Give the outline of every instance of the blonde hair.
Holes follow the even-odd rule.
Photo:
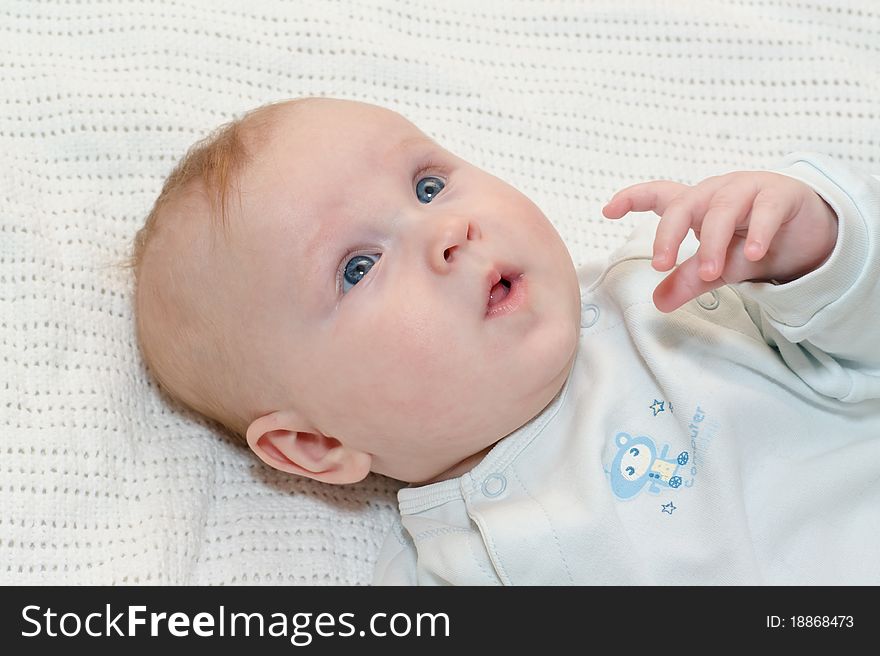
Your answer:
[[[195,184],[201,183],[208,192],[213,216],[225,231],[228,227],[228,202],[234,178],[251,158],[244,133],[254,128],[264,128],[278,108],[283,105],[288,106],[298,101],[284,101],[264,105],[218,127],[206,137],[192,145],[168,176],[143,225],[135,235],[129,257],[124,266],[133,269],[136,278],[146,248],[156,229],[163,209]]]
[[[172,325],[172,333],[165,340],[164,349],[172,351],[170,358],[155,344],[146,344],[144,322],[138,299],[142,298],[141,273],[144,257],[160,230],[173,229],[174,225],[165,225],[174,215],[172,208],[186,197],[199,192],[205,193],[210,203],[210,224],[226,234],[229,226],[229,204],[235,183],[244,167],[253,158],[253,152],[268,135],[268,128],[275,113],[282,105],[287,106],[300,101],[284,101],[264,105],[218,127],[206,137],[192,145],[167,177],[143,224],[134,237],[129,255],[122,265],[133,272],[135,284],[135,307],[138,341],[143,358],[162,390],[170,397],[240,435],[246,431],[250,418],[234,408],[228,397],[233,393],[225,382],[213,376],[205,376],[205,384],[196,390],[182,381],[193,378],[193,372],[186,367],[195,368],[199,365],[188,361],[186,350],[211,353],[211,364],[225,366],[224,371],[232,371],[231,353],[228,341],[202,307],[179,307],[174,298],[161,298],[162,292],[154,288],[149,290],[153,300],[162,305],[164,318],[176,313],[190,313]],[[202,348],[207,339],[209,349]],[[200,359],[196,353],[192,359]]]

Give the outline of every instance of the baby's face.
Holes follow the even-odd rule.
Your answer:
[[[578,338],[580,300],[575,270],[563,241],[539,208],[511,186],[444,150],[397,113],[367,104],[325,99],[294,105],[281,112],[269,139],[243,174],[241,216],[233,215],[227,264],[222,274],[237,291],[236,310],[254,362],[261,362],[274,383],[261,413],[290,410],[287,429],[329,437],[371,458],[371,470],[413,483],[443,475],[525,423],[544,408],[561,388],[571,368]]]

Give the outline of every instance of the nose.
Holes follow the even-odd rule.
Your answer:
[[[426,220],[428,234],[426,239],[427,259],[430,268],[438,274],[445,274],[451,269],[452,263],[459,255],[459,249],[469,241],[481,239],[481,233],[477,223],[459,215],[450,214],[439,217],[432,217]]]

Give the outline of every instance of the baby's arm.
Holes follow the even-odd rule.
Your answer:
[[[611,219],[632,211],[651,209],[662,216],[654,241],[654,268],[663,271],[674,266],[676,251],[690,228],[701,241],[697,254],[681,263],[658,287],[653,297],[659,308],[669,311],[712,288],[731,282],[768,343],[778,348],[788,365],[818,392],[847,401],[880,397],[880,181],[826,156],[800,153],[789,157],[782,173],[746,172],[711,178],[693,187],[663,181],[636,185],[617,193],[603,211]],[[717,264],[712,271],[700,267],[707,260]],[[751,245],[753,238],[761,244],[756,248]]]

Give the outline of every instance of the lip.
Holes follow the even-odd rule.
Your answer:
[[[527,283],[524,274],[512,270],[498,269],[493,269],[488,273],[486,290],[487,306],[485,315],[487,319],[500,317],[514,312],[523,305],[527,294]],[[502,278],[510,282],[510,287],[507,295],[501,303],[492,307],[488,307],[488,298],[492,289]]]

